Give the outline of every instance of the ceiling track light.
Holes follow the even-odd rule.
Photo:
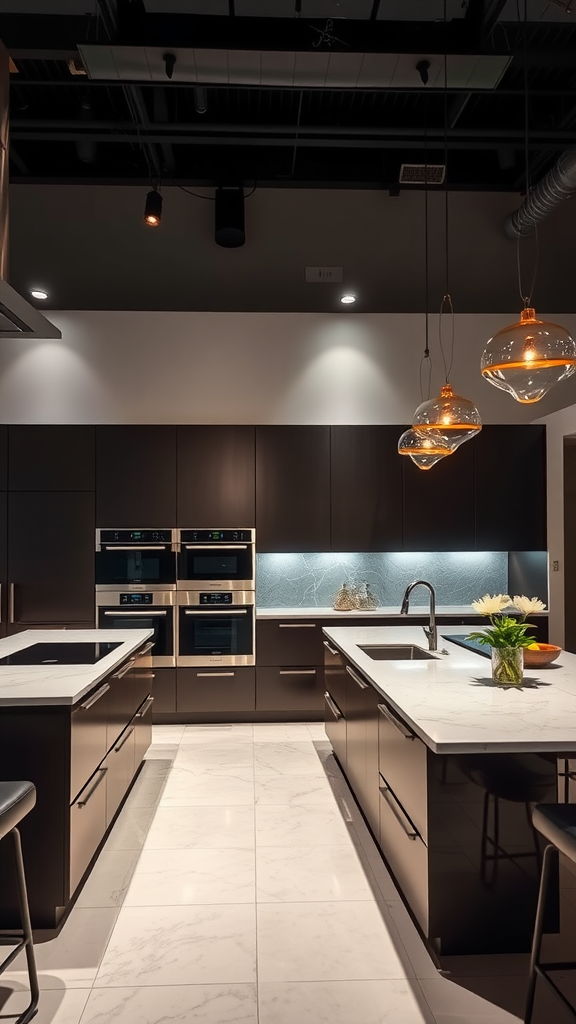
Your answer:
[[[144,214],[144,220],[145,224],[152,227],[156,227],[160,225],[162,216],[162,197],[158,189],[155,186],[146,196]]]

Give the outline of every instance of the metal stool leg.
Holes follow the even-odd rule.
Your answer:
[[[537,975],[537,967],[540,963],[540,957],[545,909],[549,878],[552,861],[555,856],[558,862],[558,850],[552,845],[548,845],[544,852],[540,882],[530,964],[524,1024],[531,1024],[533,1012]]]
[[[27,893],[25,874],[20,835],[18,828],[13,828],[12,833],[14,844],[15,862],[23,940],[25,945],[31,998],[29,1005],[17,1019],[15,1024],[27,1024],[37,1013],[39,998],[39,986],[33,944],[33,940]]]

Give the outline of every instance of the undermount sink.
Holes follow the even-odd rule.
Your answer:
[[[361,650],[374,660],[435,660],[435,655],[415,645],[401,644],[390,645],[374,644],[358,645]]]

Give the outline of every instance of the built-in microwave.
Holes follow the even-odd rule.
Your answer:
[[[174,590],[164,592],[148,590],[136,592],[99,591],[96,595],[96,628],[125,630],[133,628],[153,630],[152,641],[154,645],[151,656],[153,667],[174,667],[176,663],[176,653],[175,630],[176,626],[175,603],[176,594]]]
[[[177,665],[184,667],[225,665],[230,666],[249,666],[255,664],[255,592],[228,591],[224,592],[180,591],[177,595],[178,614],[177,629],[178,640]]]
[[[251,529],[223,530],[203,530],[182,529],[180,533],[180,551],[178,557],[178,590],[188,591],[193,590],[250,591],[255,589],[255,531]]]
[[[96,533],[95,579],[97,591],[115,589],[128,591],[159,590],[176,590],[176,567],[177,531],[170,529],[158,529],[126,530],[98,529]]]

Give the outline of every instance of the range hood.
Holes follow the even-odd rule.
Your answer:
[[[61,332],[11,286],[6,282],[8,255],[8,204],[9,182],[9,55],[0,41],[0,339],[5,338],[50,339],[61,338]]]

